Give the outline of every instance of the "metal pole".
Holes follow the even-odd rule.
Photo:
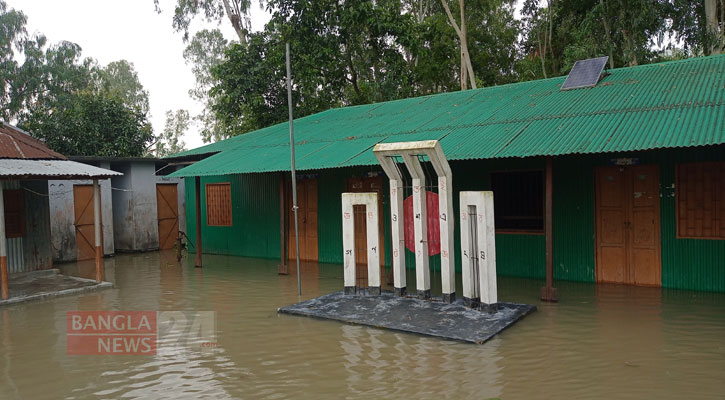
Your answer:
[[[293,110],[292,97],[291,78],[290,55],[290,50],[289,43],[286,43],[286,62],[287,80],[288,102],[289,118],[290,140],[291,166],[292,192],[294,218],[295,236],[297,279],[298,296],[301,296],[300,256],[299,245],[298,218],[297,195],[295,161],[294,134],[293,125]]]

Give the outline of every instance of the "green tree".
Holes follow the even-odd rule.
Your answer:
[[[175,112],[171,110],[167,110],[165,124],[163,131],[155,143],[155,155],[158,157],[163,157],[181,152],[185,150],[185,144],[182,139],[183,136],[189,128],[190,124],[190,116],[187,110],[180,109]]]
[[[190,32],[190,26],[193,19],[198,17],[208,22],[220,22],[226,18],[231,24],[237,35],[241,44],[246,44],[251,22],[249,11],[251,3],[250,0],[177,0],[172,23],[173,28],[178,32],[183,32],[183,37],[184,41],[188,41]],[[159,0],[154,0],[154,2],[157,12],[161,12]],[[260,7],[264,3],[260,0]]]
[[[210,71],[224,60],[224,54],[229,45],[228,41],[224,37],[219,29],[203,30],[196,33],[186,48],[183,53],[186,63],[192,66],[192,71],[195,77],[195,87],[189,91],[189,95],[203,105],[202,111],[192,118],[201,125],[201,136],[205,142],[217,141],[228,137],[229,133],[223,124],[216,117],[214,110],[217,98],[209,95],[209,91],[217,82]]]
[[[671,16],[673,22],[672,27],[676,37],[684,42],[685,50],[693,54],[701,54],[708,55],[721,54],[725,47],[725,0],[673,0],[673,8]]]
[[[99,91],[105,92],[117,96],[122,99],[125,104],[137,108],[146,115],[149,111],[149,104],[148,91],[145,90],[139,80],[133,64],[125,60],[119,60],[109,63],[107,66],[97,69]]]
[[[153,133],[144,113],[128,107],[119,97],[106,93],[92,93],[87,91],[68,94],[61,106],[32,114],[30,118],[21,122],[21,127],[46,142],[49,147],[65,155],[74,156],[87,155],[116,157],[144,155],[153,138]]]

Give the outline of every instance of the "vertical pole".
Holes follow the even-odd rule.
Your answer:
[[[198,175],[195,178],[195,197],[196,219],[196,250],[195,267],[200,268],[202,267],[202,229],[201,206],[201,179]]]
[[[9,298],[8,280],[7,253],[6,233],[5,228],[5,215],[4,202],[3,185],[0,181],[0,270],[1,292],[2,301]]]
[[[94,225],[95,247],[95,255],[96,277],[96,282],[102,282],[104,278],[103,263],[103,255],[101,235],[101,215],[100,192],[98,179],[93,179],[93,192],[94,214]]]
[[[401,179],[390,179],[391,222],[391,234],[393,246],[392,254],[393,258],[394,294],[397,296],[406,296],[407,292],[405,257],[404,223],[403,218],[404,212],[403,185]]]
[[[554,302],[558,301],[556,288],[553,287],[553,266],[554,262],[553,253],[553,162],[550,156],[546,161],[545,184],[545,221],[546,253],[546,286],[541,289],[541,301]]]
[[[427,234],[427,203],[425,185],[425,174],[416,155],[406,154],[402,155],[405,164],[411,174],[413,189],[413,218],[414,226],[416,270],[416,288],[418,298],[425,299],[430,298],[430,273]]]
[[[301,296],[300,256],[299,251],[298,211],[297,202],[297,192],[296,181],[294,141],[293,118],[292,92],[291,85],[290,46],[289,48],[289,43],[286,43],[286,61],[287,81],[288,103],[290,138],[291,172],[294,221],[295,231],[296,263],[297,271],[297,278],[298,296]]]
[[[356,256],[354,236],[355,231],[353,204],[355,197],[353,193],[342,193],[342,201],[343,253],[343,262],[344,294],[349,295],[357,294],[356,275]]]
[[[285,185],[285,178],[284,173],[280,173],[279,191],[280,195],[279,202],[280,200],[280,263],[278,267],[278,274],[283,275],[288,275],[289,273],[288,269],[287,244],[287,215]]]

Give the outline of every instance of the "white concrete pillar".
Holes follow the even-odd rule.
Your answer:
[[[417,156],[406,152],[402,156],[406,166],[410,173],[412,178],[413,194],[413,208],[415,251],[416,263],[416,288],[418,297],[422,299],[426,299],[430,298],[430,276],[427,233],[427,209],[425,183],[425,176]]]
[[[489,311],[494,311],[497,300],[496,264],[495,247],[495,232],[493,200],[493,192],[460,192],[461,249],[464,304],[475,307],[480,302],[482,308]]]
[[[94,214],[94,223],[95,245],[96,282],[102,282],[104,278],[103,263],[102,235],[101,230],[101,214],[100,191],[98,179],[93,179],[93,192]]]
[[[405,296],[407,292],[405,256],[404,217],[404,191],[402,180],[390,179],[390,186],[391,222],[391,232],[393,248],[392,252],[394,287],[394,294],[397,296]]]
[[[397,296],[405,296],[407,292],[405,253],[405,241],[404,232],[405,228],[404,221],[404,197],[403,178],[392,157],[383,152],[375,152],[376,157],[389,179],[391,211],[391,227],[392,255],[394,286],[394,294]]]
[[[9,296],[8,281],[7,251],[7,247],[5,225],[3,182],[0,182],[0,275],[1,287],[0,292],[2,300],[6,300]]]
[[[444,302],[451,303],[455,301],[455,277],[454,238],[455,220],[453,208],[453,191],[452,172],[441,147],[440,143],[436,141],[432,148],[427,153],[429,159],[438,177],[439,211],[441,263],[442,293]]]
[[[355,255],[355,244],[354,205],[365,205],[367,249],[368,294],[379,295],[381,290],[380,273],[380,257],[378,213],[377,193],[342,193],[342,205],[344,265],[344,294],[353,294],[357,291],[355,279],[356,266]]]

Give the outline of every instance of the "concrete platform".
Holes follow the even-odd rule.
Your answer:
[[[75,277],[60,274],[58,269],[45,270],[14,274],[9,275],[8,286],[10,297],[6,300],[0,300],[0,306],[8,305],[17,303],[38,300],[53,297],[71,295],[113,287],[113,283],[105,282],[98,283],[94,280]]]
[[[279,308],[279,313],[335,320],[347,323],[364,325],[472,343],[482,344],[536,309],[533,305],[509,303],[498,303],[498,312],[490,314],[464,307],[461,299],[452,304],[447,304],[440,301],[426,301],[410,297],[396,297],[390,292],[383,292],[380,296],[346,295],[341,291],[325,295],[299,303]]]

